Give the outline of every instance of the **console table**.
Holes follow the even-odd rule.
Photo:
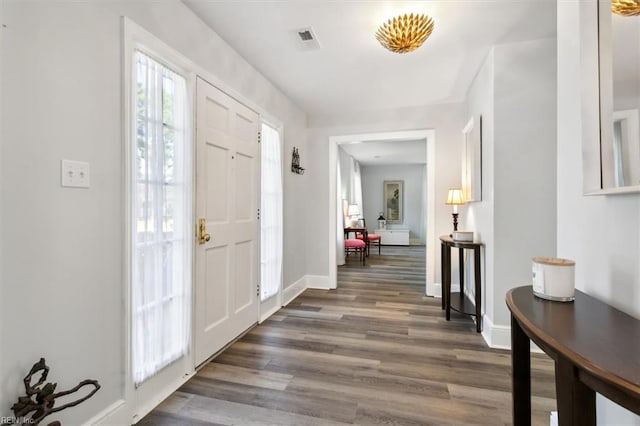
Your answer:
[[[511,314],[512,365],[513,385],[513,421],[515,426],[531,424],[530,338],[555,361],[556,391],[560,425],[596,425],[595,391],[640,416],[640,321],[596,299],[576,290],[574,302],[557,302],[540,299],[533,295],[532,285],[513,289],[507,293],[506,302]]]
[[[476,242],[471,242],[455,241],[451,236],[441,236],[441,257],[442,295],[442,307],[445,311],[446,320],[450,321],[450,309],[453,309],[463,314],[474,316],[476,320],[476,330],[479,334],[482,329],[481,303],[482,297],[481,282],[480,251],[483,244]],[[475,301],[473,304],[464,291],[464,249],[468,249],[473,250],[474,260],[475,294]],[[459,248],[460,292],[451,293],[451,248]]]

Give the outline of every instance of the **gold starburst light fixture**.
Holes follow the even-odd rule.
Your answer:
[[[376,39],[380,42],[382,46],[391,51],[397,53],[405,53],[413,51],[420,47],[433,31],[434,26],[434,22],[432,18],[426,15],[410,14],[406,14],[389,20],[378,28],[376,35]]]
[[[611,9],[613,13],[623,16],[636,16],[640,15],[640,0],[612,0],[611,5]]]

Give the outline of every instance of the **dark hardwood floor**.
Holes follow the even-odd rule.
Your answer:
[[[424,247],[399,248],[382,247],[382,257],[372,252],[363,268],[355,256],[350,256],[345,266],[338,268],[338,290],[308,290],[262,324],[256,327],[214,360],[139,423],[143,425],[320,425],[355,424],[413,425],[496,425],[511,424],[511,402],[510,353],[488,348],[469,318],[452,313],[452,321],[445,322],[440,300],[424,296],[425,276]],[[549,425],[549,411],[555,410],[554,363],[544,355],[532,355],[533,424]]]

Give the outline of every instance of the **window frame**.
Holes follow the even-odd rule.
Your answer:
[[[193,284],[191,238],[192,219],[193,213],[190,207],[193,169],[190,159],[188,89],[188,76],[176,71],[159,56],[150,55],[137,46],[131,53],[131,121],[128,169],[129,173],[128,185],[130,207],[128,218],[131,231],[127,238],[130,244],[131,292],[131,364],[134,386],[138,387],[164,370],[167,366],[189,353],[191,340],[190,317],[192,313],[191,292]],[[135,368],[136,328],[139,318],[147,313],[152,317],[159,305],[171,311],[175,308],[175,302],[183,304],[177,308],[181,314],[183,341],[173,347],[169,343],[150,371],[137,372]],[[161,273],[161,282],[152,287],[161,293],[147,303],[135,307],[137,284],[147,288],[147,281],[137,282],[138,276],[150,268],[152,272]],[[156,93],[155,97],[147,100],[145,106],[154,111],[140,116],[138,108],[139,94],[137,84],[141,80],[138,65],[142,61],[146,62],[145,77],[151,77],[151,81],[145,80],[148,93]],[[175,97],[182,102],[178,109],[173,108],[173,113],[181,113],[180,117],[168,124],[165,115],[165,102],[168,91],[164,88],[167,83],[173,83]],[[164,160],[167,147],[166,132],[168,128],[178,130],[172,152],[174,159],[173,182],[169,182],[169,174]],[[165,234],[165,210],[167,206],[166,191],[170,188],[175,188],[174,200],[176,204],[170,217],[174,224],[173,230],[176,235],[169,237]],[[147,132],[144,150],[148,155],[145,170],[146,176],[139,176],[139,163],[138,126],[142,122]],[[149,240],[140,241],[139,231],[141,212],[145,222],[145,230],[151,224]],[[145,195],[151,199],[151,205],[145,206],[140,197]],[[159,264],[167,258],[172,259],[164,267]],[[153,265],[143,265],[146,256]],[[147,142],[154,137],[148,135],[155,135],[153,143]],[[138,330],[138,335],[146,333]]]
[[[132,144],[135,144],[135,112],[132,86],[134,81],[133,52],[137,50],[151,57],[164,66],[186,78],[186,107],[187,127],[184,138],[188,154],[185,158],[190,162],[189,182],[191,187],[186,193],[189,212],[185,217],[190,223],[187,236],[193,235],[194,225],[195,141],[195,90],[196,74],[201,75],[203,70],[187,58],[124,15],[121,19],[123,32],[122,65],[123,84],[122,89],[122,191],[122,221],[123,225],[122,258],[123,319],[122,324],[122,361],[124,372],[124,379],[122,383],[122,398],[123,410],[117,410],[111,418],[116,418],[123,423],[137,420],[154,408],[160,400],[169,395],[169,390],[175,390],[196,372],[193,357],[193,326],[189,331],[189,341],[187,354],[170,364],[153,377],[135,387],[132,366],[132,352],[133,348],[132,335],[133,328],[132,307],[132,246],[133,232],[131,219],[133,211],[131,188],[132,177],[135,171],[132,160]],[[188,302],[191,323],[193,322],[194,240],[190,239],[186,246],[191,250],[188,267],[190,283]]]

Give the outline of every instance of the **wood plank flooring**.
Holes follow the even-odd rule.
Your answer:
[[[383,246],[381,257],[372,252],[363,268],[355,256],[350,256],[345,266],[338,268],[338,290],[308,290],[230,347],[141,421],[141,425],[338,425],[344,424],[425,425],[511,425],[510,352],[487,348],[470,318],[452,313],[452,321],[445,322],[440,300],[424,296],[425,271],[424,247],[397,248]],[[532,362],[533,424],[549,425],[549,412],[555,409],[554,363],[544,355],[533,355]]]

